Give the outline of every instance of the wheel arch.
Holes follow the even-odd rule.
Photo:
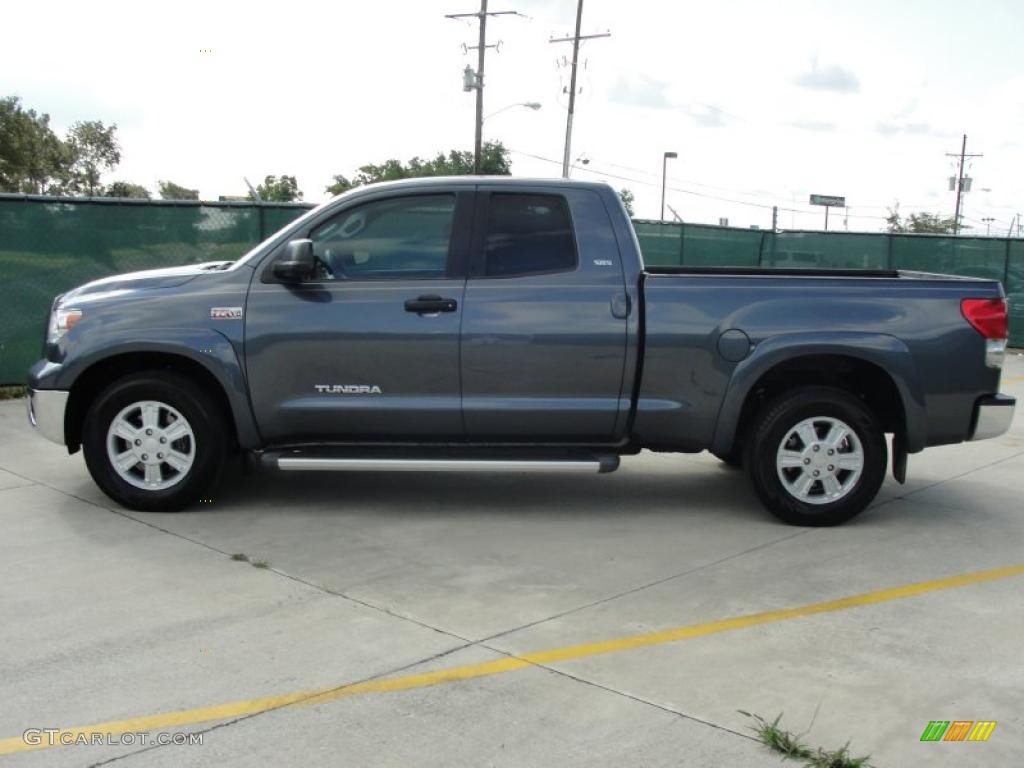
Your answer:
[[[92,361],[78,373],[71,387],[65,415],[65,440],[70,453],[79,450],[85,418],[89,408],[101,391],[112,382],[134,373],[151,370],[173,371],[189,378],[214,398],[227,423],[231,440],[246,448],[259,443],[247,398],[239,396],[223,379],[223,374],[211,366],[178,351],[162,349],[120,351]]]
[[[840,388],[864,400],[881,421],[883,430],[902,436],[910,453],[922,450],[926,439],[923,394],[909,351],[903,343],[891,336],[874,334],[856,334],[830,335],[807,334],[796,337],[778,337],[758,345],[753,354],[737,366],[733,373],[718,416],[713,443],[713,452],[725,456],[741,442],[745,431],[762,405],[780,392],[799,386],[825,385]]]

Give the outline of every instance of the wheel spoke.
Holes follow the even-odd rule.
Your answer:
[[[803,444],[803,448],[807,448],[813,443],[817,441],[817,435],[810,421],[804,422],[797,426],[796,431]]]
[[[190,465],[190,459],[187,455],[175,450],[171,450],[165,454],[164,461],[178,472],[183,472],[187,470]]]
[[[833,474],[826,474],[821,478],[825,494],[831,497],[839,495],[843,490],[842,484],[839,481]]]
[[[786,468],[803,467],[803,457],[801,453],[787,450],[780,453],[779,461],[782,468]]]
[[[145,465],[145,482],[156,484],[161,483],[163,479],[162,472],[159,464],[153,463]]]
[[[125,472],[138,463],[138,459],[133,450],[129,450],[117,455],[113,460],[115,465],[120,471]]]
[[[796,479],[790,487],[792,492],[799,498],[804,499],[808,497],[815,482],[815,478],[811,474],[803,473]]]
[[[859,453],[852,453],[848,454],[841,454],[836,457],[835,465],[840,469],[854,471],[861,469],[863,466],[863,456]]]
[[[191,436],[192,433],[187,424],[181,421],[177,421],[173,423],[164,431],[163,436],[167,439],[168,443],[172,443],[186,436]]]
[[[838,449],[838,448],[846,438],[849,432],[844,426],[837,424],[831,424],[829,433],[824,440],[834,449]]]
[[[141,408],[143,428],[158,428],[159,424],[159,406],[155,403],[144,403]]]
[[[126,441],[131,442],[137,438],[138,434],[138,430],[123,418],[116,421],[113,427],[113,431],[114,435]]]

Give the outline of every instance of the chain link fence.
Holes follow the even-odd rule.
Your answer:
[[[64,198],[0,194],[0,384],[23,382],[28,367],[40,357],[49,307],[54,296],[90,280],[123,272],[235,258],[312,207],[308,204],[258,204],[250,202],[207,202]],[[645,261],[652,265],[908,269],[1001,279],[1011,300],[1011,341],[1024,346],[1024,240],[995,238],[749,230],[690,224],[641,221],[634,222]]]

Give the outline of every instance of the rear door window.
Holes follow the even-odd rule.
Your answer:
[[[577,257],[568,206],[564,198],[558,195],[493,193],[489,197],[485,250],[484,275],[488,277],[500,277],[568,271],[576,269]]]

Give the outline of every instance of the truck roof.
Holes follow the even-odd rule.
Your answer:
[[[611,188],[605,181],[583,181],[561,178],[546,178],[518,177],[499,175],[486,175],[477,176],[469,175],[467,176],[438,176],[411,178],[375,183],[354,188],[343,195],[357,190],[374,191],[395,188],[419,188],[487,185],[491,187],[495,185],[512,188],[528,188],[549,187],[553,189],[566,187],[597,190],[607,190]]]

